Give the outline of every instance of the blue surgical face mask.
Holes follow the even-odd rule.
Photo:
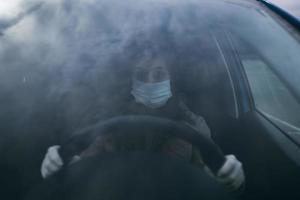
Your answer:
[[[137,80],[133,80],[132,92],[131,93],[135,98],[136,102],[141,103],[148,107],[153,108],[158,108],[164,106],[167,102],[170,97],[172,97],[171,87],[170,84],[170,80],[152,83],[147,83]]]

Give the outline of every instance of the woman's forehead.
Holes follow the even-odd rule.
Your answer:
[[[139,69],[147,69],[149,70],[158,68],[167,69],[166,63],[165,63],[164,59],[156,57],[151,57],[153,58],[142,58],[139,63],[138,63],[136,67]]]
[[[168,69],[166,65],[157,65],[151,64],[153,65],[149,65],[137,66],[135,69],[135,71],[140,71],[151,72],[159,70],[163,71],[168,72]]]

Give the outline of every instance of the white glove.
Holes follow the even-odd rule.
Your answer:
[[[230,190],[234,191],[239,189],[241,187],[245,180],[245,177],[243,169],[241,162],[237,160],[237,158],[233,155],[227,155],[226,158],[226,162],[218,172],[217,175],[217,179],[223,184]]]
[[[41,168],[41,174],[43,178],[46,178],[50,176],[61,169],[63,165],[63,162],[58,152],[58,149],[61,147],[57,145],[55,146],[53,146],[49,147],[47,152],[42,163]]]

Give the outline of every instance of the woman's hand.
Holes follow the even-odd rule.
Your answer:
[[[41,166],[41,174],[43,178],[46,178],[50,176],[61,169],[64,164],[58,152],[60,146],[56,145],[48,148],[48,150],[45,156]],[[74,155],[71,160],[68,164],[70,165],[77,162],[81,160],[81,157],[77,155]]]
[[[243,164],[239,161],[237,159],[234,155],[227,155],[226,158],[226,162],[218,172],[217,175],[217,180],[223,184],[230,190],[235,191],[239,189],[243,184],[245,181],[245,177],[242,165]]]
[[[63,165],[63,162],[58,152],[58,149],[61,147],[57,145],[55,146],[53,146],[49,147],[47,152],[42,163],[41,168],[41,173],[43,178],[46,178],[50,176],[61,169]]]

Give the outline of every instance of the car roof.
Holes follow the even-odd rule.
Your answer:
[[[268,2],[272,3],[284,10],[288,12],[295,17],[299,19],[300,19],[300,2],[296,0],[283,0],[285,1],[279,0],[269,0]]]

